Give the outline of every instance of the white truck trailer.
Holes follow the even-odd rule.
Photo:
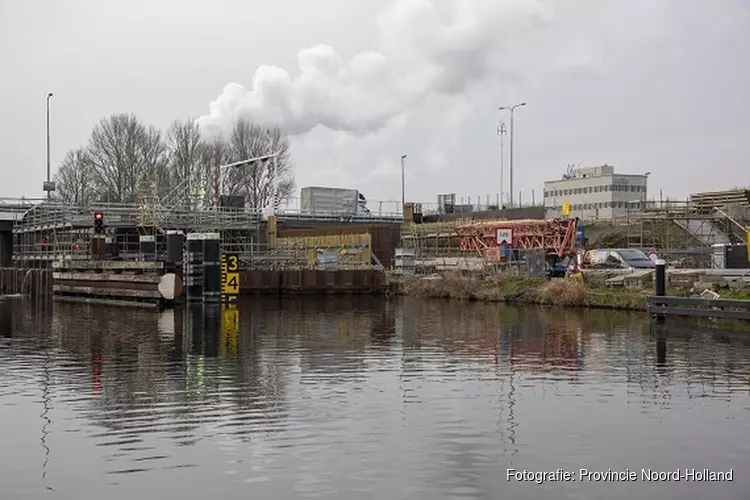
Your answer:
[[[368,215],[370,212],[366,205],[366,199],[357,189],[350,189],[312,186],[303,188],[301,190],[300,208],[302,213],[309,214],[325,214]]]

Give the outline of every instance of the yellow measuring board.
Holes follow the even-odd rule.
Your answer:
[[[221,334],[220,351],[222,355],[232,355],[237,353],[238,346],[239,326],[239,312],[235,304],[228,305],[222,305],[221,316]]]
[[[222,301],[229,302],[235,301],[239,295],[240,289],[239,259],[237,254],[226,254],[221,256],[221,291]]]

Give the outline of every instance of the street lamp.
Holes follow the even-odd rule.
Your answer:
[[[501,122],[497,128],[497,133],[500,137],[500,151],[501,155],[500,162],[500,197],[498,209],[502,209],[504,201],[504,136],[506,135],[507,129],[506,125]]]
[[[274,166],[274,176],[277,165],[278,157],[281,153],[281,151],[277,151],[277,152],[235,162],[228,164],[221,165],[215,168],[214,173],[214,195],[213,204],[216,209],[219,205],[219,194],[221,190],[221,171],[228,168],[234,168],[249,165],[257,162],[266,161],[273,158]],[[258,210],[258,207],[252,207],[257,210]]]
[[[407,157],[406,153],[401,156],[401,173],[402,187],[401,191],[402,207],[402,214],[405,206],[405,160]]]
[[[526,106],[525,101],[511,106],[502,106],[497,109],[502,110],[510,110],[510,150],[509,154],[510,158],[509,179],[509,204],[512,209],[513,205],[513,175],[514,153],[514,110],[518,107]]]
[[[50,155],[50,99],[53,95],[53,93],[48,93],[46,100],[46,153],[47,157],[46,174],[46,182],[44,183],[43,190],[47,192],[47,200],[50,201],[51,191],[55,190],[51,180]]]

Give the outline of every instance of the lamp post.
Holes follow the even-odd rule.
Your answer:
[[[53,95],[53,93],[48,93],[46,100],[46,171],[46,183],[44,189],[47,193],[47,200],[50,200],[51,187],[50,183],[51,179],[50,156],[50,99]]]
[[[509,204],[511,209],[513,206],[513,176],[514,154],[514,110],[518,107],[526,106],[525,101],[511,106],[502,106],[497,109],[502,110],[510,110],[510,150],[509,155],[510,159],[509,176]]]
[[[219,207],[219,199],[222,188],[222,170],[230,168],[234,168],[246,166],[258,162],[271,160],[274,162],[273,167],[275,172],[277,165],[277,157],[281,154],[281,150],[273,153],[260,156],[253,158],[238,161],[228,164],[220,165],[214,169],[214,184],[213,205],[217,210]],[[262,208],[256,206],[252,208],[257,212]],[[253,202],[257,204],[258,200],[253,200]]]
[[[407,157],[406,153],[401,156],[401,177],[402,183],[401,190],[402,210],[402,214],[405,206],[405,160]]]
[[[507,129],[506,125],[501,122],[497,128],[497,133],[500,137],[500,151],[501,155],[500,162],[500,197],[498,209],[502,209],[504,201],[504,136],[506,135]]]

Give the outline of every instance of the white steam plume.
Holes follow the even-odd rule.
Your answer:
[[[519,78],[555,61],[547,36],[552,10],[535,0],[395,0],[393,6],[380,17],[380,51],[359,53],[346,64],[332,47],[325,45],[304,49],[298,54],[299,74],[295,79],[286,70],[273,66],[261,66],[256,70],[251,89],[236,83],[229,83],[218,98],[210,104],[210,113],[198,119],[201,126],[208,133],[224,131],[237,117],[248,117],[261,124],[280,126],[291,135],[304,134],[319,125],[335,130],[363,134],[379,129],[391,119],[409,110],[433,93],[460,94],[472,84],[492,76],[510,80]]]

